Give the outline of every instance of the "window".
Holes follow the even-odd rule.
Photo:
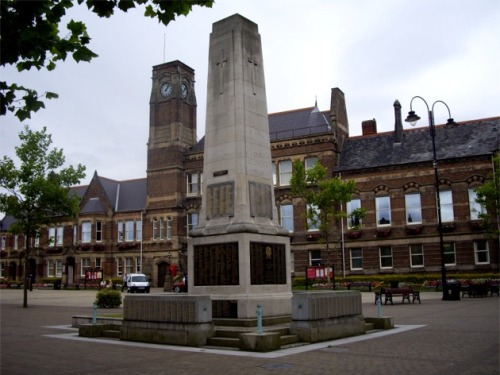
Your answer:
[[[391,268],[393,267],[393,263],[392,250],[390,246],[383,246],[379,248],[380,264],[380,268]]]
[[[142,241],[142,220],[136,220],[135,224],[136,228],[136,240],[138,241]]]
[[[202,174],[200,173],[188,173],[187,178],[187,194],[190,195],[199,195],[201,191],[202,181]]]
[[[456,261],[455,248],[454,243],[445,243],[443,246],[444,257],[444,261],[445,265],[456,265]]]
[[[0,277],[4,277],[5,271],[5,264],[4,262],[0,262]]]
[[[320,266],[321,264],[321,251],[319,250],[313,250],[309,251],[309,265],[312,266]]]
[[[6,238],[7,237],[3,236],[1,238],[1,250],[6,250]]]
[[[81,261],[81,277],[85,277],[85,271],[91,268],[91,263],[90,258],[82,258]]]
[[[190,231],[196,228],[198,224],[198,213],[194,212],[190,213],[189,212],[187,218],[188,220],[188,236]]]
[[[321,223],[319,216],[319,210],[316,205],[308,204],[307,207],[308,212],[307,221],[307,225],[308,231],[315,231],[319,230]]]
[[[480,215],[486,213],[486,211],[485,207],[477,202],[477,194],[475,190],[471,188],[468,190],[469,194],[470,219],[472,220],[476,220],[480,219]]]
[[[158,222],[155,217],[152,222],[153,228],[153,238],[155,241],[158,237]]]
[[[407,224],[422,224],[421,202],[421,198],[420,193],[405,194],[406,217]]]
[[[281,223],[280,223],[283,228],[288,230],[289,232],[293,232],[294,230],[293,206],[292,204],[291,204],[287,204],[283,205],[280,205],[280,217]]]
[[[48,246],[52,247],[55,246],[56,236],[56,229],[55,227],[52,227],[48,228]]]
[[[85,221],[83,222],[82,223],[82,243],[90,243],[91,241],[91,222],[89,221]]]
[[[95,238],[96,242],[102,242],[102,221],[96,221],[96,236]]]
[[[78,227],[77,225],[73,225],[73,244],[77,244],[78,238]]]
[[[166,223],[167,225],[166,239],[169,240],[171,240],[172,236],[172,219],[171,217],[167,217]]]
[[[352,248],[354,249],[350,249],[350,264],[351,270],[362,270],[363,268],[363,254],[362,249],[358,248]]]
[[[95,261],[95,268],[100,268],[98,269],[102,268],[102,259],[100,258],[96,258]]]
[[[475,263],[478,264],[488,264],[490,263],[489,254],[488,241],[484,240],[480,240],[478,241],[474,241],[474,247]]]
[[[62,277],[63,271],[63,264],[62,260],[56,260],[56,277]]]
[[[137,272],[138,273],[142,273],[142,271],[140,257],[136,257],[135,260],[135,265]]]
[[[14,250],[17,250],[18,249],[18,245],[19,237],[16,233],[16,235],[14,235]]]
[[[134,267],[133,258],[128,257],[126,258],[125,259],[125,273],[127,274],[134,273]]]
[[[121,258],[116,258],[117,262],[117,276],[119,276],[123,275],[123,262]]]
[[[357,228],[361,226],[362,222],[362,219],[356,217],[352,217],[351,215],[354,210],[362,208],[361,207],[361,200],[359,199],[352,199],[351,201],[347,202],[346,209],[347,207],[348,223],[348,227],[349,229],[353,228]]]
[[[128,220],[126,221],[125,222],[125,241],[128,242],[134,241],[134,221],[132,220]]]
[[[57,226],[56,231],[56,244],[57,246],[61,246],[63,245],[64,237],[64,227],[62,226]]]
[[[39,233],[36,233],[34,240],[34,245],[35,247],[39,247],[40,245],[40,237]],[[25,244],[25,249],[26,247],[26,242]]]
[[[279,163],[279,185],[281,186],[285,186],[289,185],[290,180],[292,176],[292,162],[289,160],[284,160]]]
[[[163,217],[162,219],[161,217],[159,221],[160,225],[160,240],[163,240],[165,235],[165,225]]]
[[[410,254],[410,266],[413,267],[424,267],[424,263],[423,246],[420,244],[417,245],[411,245],[409,246]]]
[[[453,208],[452,191],[450,190],[446,191],[440,191],[440,198],[441,214],[441,218],[442,222],[450,222],[454,221],[454,213]]]
[[[305,158],[305,170],[307,171],[315,166],[315,165],[318,161],[318,158],[316,157],[307,157],[309,158]]]
[[[124,236],[123,223],[122,221],[118,221],[117,223],[118,241],[118,242],[122,242],[124,240]]]
[[[277,185],[277,181],[276,168],[276,163],[274,162],[272,162],[272,173],[273,185]]]
[[[47,260],[47,277],[54,277],[55,269],[54,264],[54,260]]]
[[[388,196],[384,196],[380,197],[376,197],[376,210],[377,226],[386,226],[391,224],[390,197]]]

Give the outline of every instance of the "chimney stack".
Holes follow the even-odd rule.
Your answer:
[[[368,120],[362,121],[362,132],[363,136],[377,134],[377,127],[376,120],[374,119],[370,120]]]
[[[401,112],[401,105],[397,99],[394,103],[395,124],[394,141],[395,142],[400,143],[401,141],[403,130]]]

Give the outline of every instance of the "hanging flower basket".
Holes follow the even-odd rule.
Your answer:
[[[422,233],[423,231],[423,226],[407,226],[406,229],[406,233],[409,235],[418,235]]]
[[[350,239],[359,239],[362,235],[363,232],[360,230],[350,230],[346,232],[346,236]]]
[[[484,230],[483,225],[483,224],[482,220],[471,220],[473,221],[469,221],[469,225],[471,230],[474,231],[480,231]]]
[[[103,251],[105,248],[106,247],[102,244],[96,244],[93,246],[93,250],[96,251]]]
[[[118,246],[119,249],[122,250],[128,250],[137,248],[137,244],[135,243],[120,243]]]
[[[388,229],[378,229],[376,232],[376,237],[379,238],[385,238],[390,236],[392,231],[389,227]]]
[[[447,224],[442,224],[442,231],[446,233],[451,232],[453,232],[455,229],[455,224],[453,223],[449,223]]]
[[[87,243],[83,244],[80,245],[80,250],[83,251],[89,251],[91,247],[91,245]]]
[[[315,233],[307,235],[307,240],[310,241],[317,241],[319,238],[320,234],[318,233]]]

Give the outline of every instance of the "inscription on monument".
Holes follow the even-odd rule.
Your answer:
[[[234,182],[225,182],[227,183],[214,184],[207,186],[206,209],[206,213],[207,219],[210,219],[220,217],[229,217],[234,215]]]
[[[253,217],[261,217],[272,218],[272,199],[271,186],[266,184],[249,181],[250,207],[250,215]]]

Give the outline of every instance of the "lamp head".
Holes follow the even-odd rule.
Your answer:
[[[406,117],[405,122],[409,122],[411,126],[415,126],[417,122],[417,121],[421,119],[414,111],[410,111],[408,114],[407,119]]]
[[[448,127],[455,126],[456,124],[453,118],[449,118],[447,121],[447,122],[446,126]]]

